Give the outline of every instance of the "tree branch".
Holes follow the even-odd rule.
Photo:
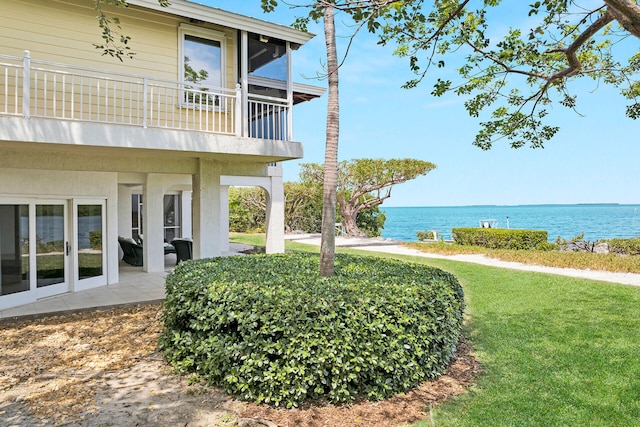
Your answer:
[[[640,38],[640,5],[630,0],[603,0],[608,7],[608,12],[628,31],[636,37]]]
[[[600,30],[615,19],[608,9],[602,16],[595,21],[577,37],[571,45],[565,49],[556,49],[548,51],[548,53],[562,52],[566,56],[569,66],[563,70],[548,77],[546,77],[547,83],[545,86],[547,86],[555,81],[574,75],[581,70],[581,64],[577,56],[577,50],[589,40]]]

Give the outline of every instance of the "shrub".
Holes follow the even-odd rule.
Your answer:
[[[544,241],[536,245],[535,249],[539,251],[554,251],[559,249],[558,245],[554,243]]]
[[[160,340],[160,347],[168,361],[181,371],[190,372],[246,400],[290,407],[309,399],[320,399],[331,402],[350,402],[357,398],[381,399],[407,390],[441,373],[454,354],[462,323],[464,300],[462,288],[455,277],[438,269],[400,261],[342,255],[336,255],[336,275],[330,278],[321,278],[317,273],[319,262],[317,255],[290,254],[218,258],[181,263],[167,278],[167,296],[163,317],[164,327]]]
[[[453,228],[452,233],[454,238],[454,242],[461,245],[474,245],[494,249],[532,250],[542,243],[548,242],[548,232],[539,230],[523,230],[501,229],[473,228]]]
[[[437,235],[435,231],[426,230],[424,231],[419,231],[416,233],[418,240],[422,241],[427,240],[433,240],[436,238],[436,234]]]
[[[102,249],[102,231],[90,231],[89,234],[90,248],[98,250]]]
[[[629,239],[618,238],[612,239],[608,241],[610,251],[617,254],[632,255],[640,255],[640,238],[636,237],[637,238],[627,238]]]
[[[386,220],[386,216],[384,212],[380,211],[378,206],[373,206],[375,207],[360,210],[356,216],[356,223],[359,229],[369,237],[380,237]]]
[[[264,232],[266,228],[265,221],[266,215],[265,211],[266,201],[266,193],[262,188],[256,187],[230,187],[229,192],[229,230],[235,232]]]

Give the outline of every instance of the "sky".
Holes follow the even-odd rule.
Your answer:
[[[626,100],[613,88],[590,81],[576,82],[579,115],[558,105],[549,109],[549,124],[560,126],[558,134],[541,149],[522,148],[514,150],[505,143],[497,142],[491,150],[483,151],[472,144],[481,119],[469,117],[464,107],[465,98],[451,95],[438,98],[430,95],[435,77],[430,76],[416,89],[401,89],[402,84],[412,78],[407,60],[392,55],[392,48],[377,46],[375,37],[361,31],[355,39],[345,63],[339,70],[340,88],[340,123],[339,160],[362,158],[415,158],[435,163],[438,167],[427,175],[394,187],[391,198],[385,201],[383,206],[444,206],[606,203],[640,204],[640,121],[625,118]],[[283,162],[285,182],[298,180],[300,162],[324,163],[327,94],[319,98],[294,107],[294,140],[304,143],[304,159]],[[296,82],[326,87],[326,80],[314,80],[326,61],[323,31],[321,25],[312,25],[309,30],[317,35],[293,54],[293,75]],[[275,13],[264,14],[260,7],[260,0],[198,0],[203,4],[289,26],[297,16],[304,15],[304,9],[291,9],[281,4]],[[338,54],[344,54],[346,37],[351,31],[341,16],[337,14]],[[519,21],[506,10],[492,29],[497,34]],[[638,38],[629,42],[631,49],[638,50]]]

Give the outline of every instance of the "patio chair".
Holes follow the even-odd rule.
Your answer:
[[[176,253],[176,249],[175,248],[172,244],[168,243],[165,240],[164,245],[164,253],[165,255],[173,253]]]
[[[193,244],[191,240],[183,239],[174,239],[171,243],[175,249],[176,253],[176,257],[177,259],[176,263],[180,263],[181,261],[190,260],[193,258],[192,251],[192,244]]]
[[[129,264],[135,266],[143,266],[143,250],[142,246],[137,243],[134,239],[130,238],[119,237],[118,240],[123,252],[123,260]]]

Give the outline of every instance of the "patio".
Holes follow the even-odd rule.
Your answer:
[[[54,314],[61,314],[92,309],[101,307],[120,306],[143,303],[158,302],[165,299],[165,278],[176,266],[176,254],[166,254],[165,259],[165,271],[156,273],[143,272],[141,267],[134,267],[121,260],[119,266],[120,283],[73,293],[67,293],[39,300],[33,303],[0,311],[0,323],[9,319],[14,320],[18,318],[36,318]],[[230,243],[230,251],[223,256],[238,255],[252,246]]]

